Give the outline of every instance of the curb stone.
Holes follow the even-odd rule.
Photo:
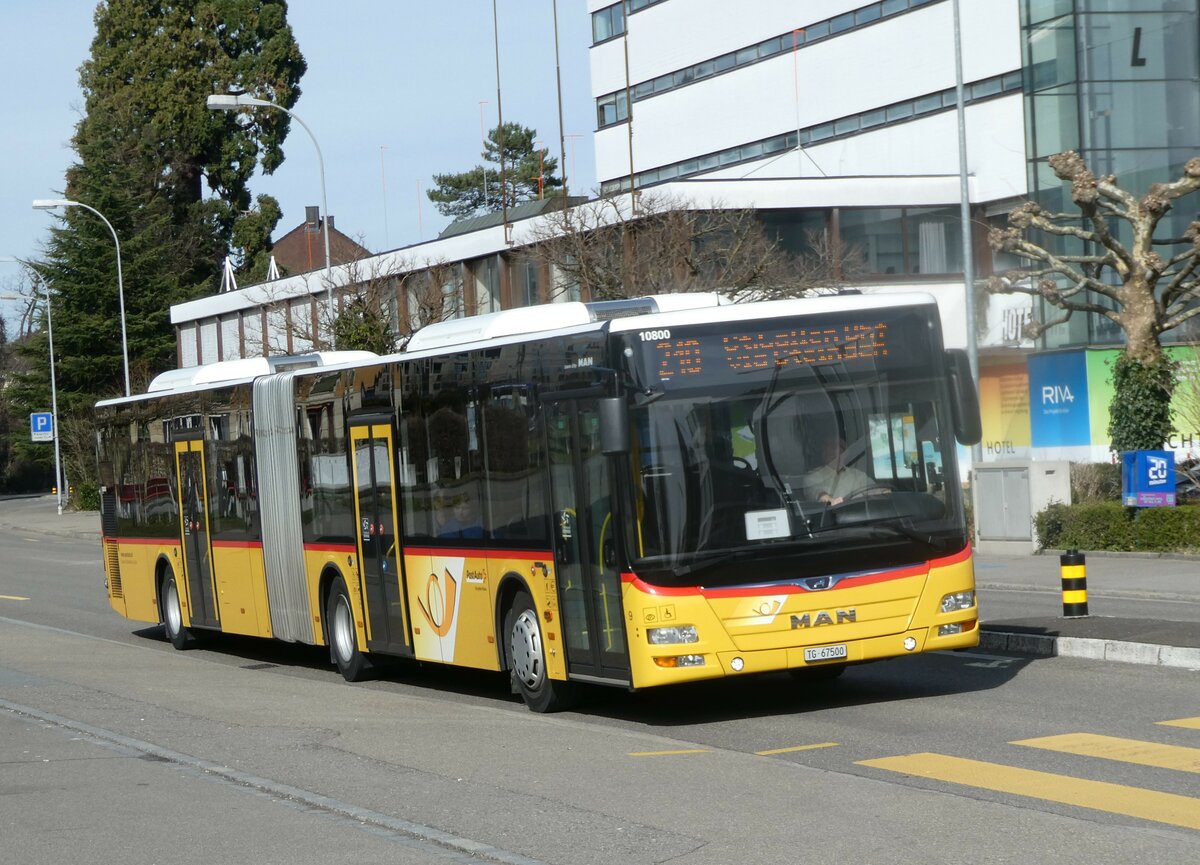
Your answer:
[[[1200,670],[1200,648],[1181,647],[1077,637],[1064,637],[983,631],[980,635],[980,649],[1003,651],[1039,657],[1070,657]]]

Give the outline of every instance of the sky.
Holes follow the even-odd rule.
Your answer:
[[[288,18],[309,68],[300,83],[302,95],[292,111],[310,127],[323,155],[328,204],[337,228],[376,253],[433,238],[448,222],[425,196],[434,174],[465,170],[481,162],[481,108],[485,129],[497,125],[496,55],[491,0],[341,0],[290,0]],[[77,71],[89,54],[96,0],[0,0],[0,106],[0,257],[37,258],[55,220],[51,212],[32,210],[31,200],[62,196],[66,169],[76,159],[69,142],[84,107]],[[556,157],[560,150],[556,92],[553,0],[497,0],[501,96],[505,121],[534,127]],[[584,0],[557,0],[557,12],[567,170],[572,191],[590,191],[596,185],[592,141],[596,117],[589,93],[588,52],[591,25]],[[285,161],[272,176],[255,178],[250,192],[275,196],[283,211],[276,238],[303,222],[307,205],[320,205],[320,175],[316,147],[300,125],[294,123],[284,145]],[[0,261],[0,295],[18,291],[19,267]],[[17,310],[11,301],[0,301],[0,309],[13,333]]]

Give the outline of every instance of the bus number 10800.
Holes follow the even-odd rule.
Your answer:
[[[669,329],[661,329],[657,330],[640,331],[640,338],[643,342],[652,341],[656,341],[670,339],[671,334]]]

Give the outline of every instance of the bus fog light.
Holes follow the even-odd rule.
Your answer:
[[[736,672],[742,671],[744,667],[744,660],[740,657],[736,657],[731,660],[730,665],[731,669]]]
[[[945,595],[942,599],[940,606],[941,612],[946,613],[962,610],[971,609],[975,604],[975,591],[962,591]]]
[[[917,647],[917,640],[913,637],[910,636],[905,638],[903,642],[903,648],[907,651],[914,651]]]
[[[655,645],[665,645],[698,642],[698,635],[695,626],[688,625],[668,627],[652,628],[647,629],[647,637],[650,644]]]
[[[940,625],[938,631],[938,636],[948,636],[962,633],[963,627],[961,623],[956,623],[954,624],[950,624]]]

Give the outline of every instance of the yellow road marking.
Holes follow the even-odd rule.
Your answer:
[[[1015,741],[1010,744],[1040,748],[1053,751],[1194,773],[1200,773],[1200,749],[1133,740],[1087,733],[1069,734]]]
[[[793,752],[820,749],[838,746],[838,743],[828,742],[774,749],[753,752],[757,755],[765,756]]]
[[[29,599],[31,598],[20,596],[4,595],[0,595],[0,600],[25,601],[31,600]]]
[[[662,756],[705,753],[709,753],[711,749],[682,749],[680,750],[650,751],[646,752],[631,752],[627,756],[636,757],[641,757]]]
[[[859,761],[860,765],[977,788],[991,790],[1143,819],[1149,821],[1200,830],[1200,799],[1146,789],[1084,779],[931,753],[917,754]]]
[[[1200,730],[1200,716],[1193,718],[1188,718],[1166,721],[1156,722],[1161,725],[1175,726],[1192,729],[1196,729]]]

